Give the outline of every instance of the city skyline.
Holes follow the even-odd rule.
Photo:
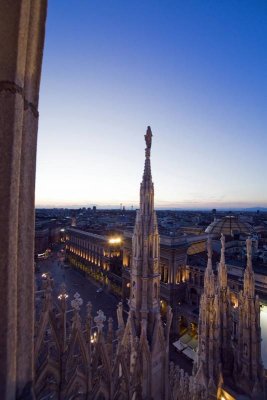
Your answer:
[[[241,211],[255,212],[256,211],[267,211],[267,207],[261,206],[251,206],[251,207],[244,205],[242,207],[242,203],[226,203],[222,205],[217,203],[211,203],[204,206],[198,205],[193,205],[189,203],[181,203],[175,206],[174,204],[166,202],[165,205],[159,205],[155,202],[155,209],[165,211],[163,210],[184,211],[209,211],[213,208],[218,210],[222,212]],[[67,203],[66,204],[60,203],[56,203],[52,205],[47,204],[39,205],[41,206],[36,205],[36,209],[44,209],[63,208],[70,209],[91,208],[96,207],[102,210],[116,210],[120,209],[131,210],[135,210],[139,208],[139,203],[132,203],[127,203],[114,204],[94,203],[75,204]]]
[[[267,207],[267,162],[265,154],[267,117],[265,111],[265,101],[267,92],[266,71],[266,26],[267,6],[263,1],[251,2],[216,3],[182,2],[147,2],[141,5],[128,4],[118,1],[114,4],[92,2],[89,4],[68,2],[49,3],[46,39],[40,97],[40,117],[38,139],[36,193],[36,207],[99,205],[97,206],[137,206],[143,148],[143,138],[147,125],[151,125],[153,135],[153,180],[157,185],[154,202],[158,208],[232,208]]]

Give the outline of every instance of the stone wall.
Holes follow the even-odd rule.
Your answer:
[[[34,203],[36,144],[38,121],[38,107],[39,87],[42,59],[47,1],[43,0],[1,0],[0,5],[0,48],[1,52],[0,75],[0,224],[0,272],[1,276],[0,291],[0,383],[2,399],[13,399],[20,396],[30,386],[33,379],[33,360],[34,292],[33,288],[34,266]]]

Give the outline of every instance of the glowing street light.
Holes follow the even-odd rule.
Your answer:
[[[58,298],[60,300],[67,299],[69,297],[67,293],[63,293],[59,295]]]
[[[96,342],[97,340],[97,334],[95,331],[93,335],[91,335],[91,340],[90,340],[92,344]]]
[[[120,241],[122,241],[120,237],[115,238],[114,236],[114,238],[110,238],[108,242],[111,244],[118,244],[122,242]]]

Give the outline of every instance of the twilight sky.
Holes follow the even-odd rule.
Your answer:
[[[196,207],[214,207],[267,206],[267,0],[128,0],[50,0],[49,5],[40,97],[40,117],[38,139],[36,190],[36,206],[109,205],[137,205],[144,161],[144,136],[147,125],[151,125],[154,136],[152,146],[152,172],[155,185],[155,200],[157,206]]]

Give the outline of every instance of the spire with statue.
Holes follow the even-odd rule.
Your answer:
[[[152,180],[150,159],[152,142],[152,131],[148,126],[145,137],[146,146],[145,153],[145,164],[142,182],[140,188],[140,208],[137,212],[133,237],[132,240],[132,247],[133,251],[131,269],[131,288],[129,304],[130,312],[125,331],[125,341],[129,345],[134,342],[138,344],[138,352],[141,364],[147,369],[146,378],[142,382],[142,398],[149,398],[160,399],[167,398],[168,384],[167,380],[168,368],[168,348],[169,333],[172,316],[170,309],[168,311],[167,323],[164,330],[160,314],[160,301],[159,303],[160,289],[159,254],[159,237],[157,219],[156,213],[154,209],[154,186]],[[137,351],[133,347],[132,352]]]

